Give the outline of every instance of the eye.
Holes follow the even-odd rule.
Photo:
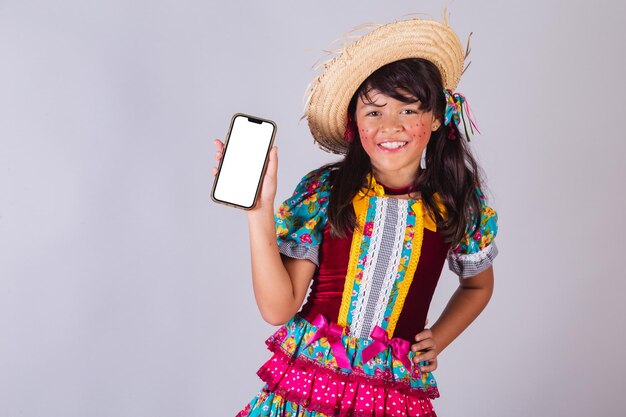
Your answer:
[[[404,108],[403,113],[408,114],[418,114],[418,111],[413,109],[405,109]]]
[[[366,116],[377,116],[381,113],[377,111],[371,111],[366,114]]]

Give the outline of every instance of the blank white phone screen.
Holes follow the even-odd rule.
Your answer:
[[[214,197],[219,200],[245,207],[249,207],[253,205],[255,195],[262,173],[265,159],[272,136],[274,127],[271,123],[255,120],[250,122],[248,117],[242,116],[237,116],[234,121],[228,141],[214,193]]]

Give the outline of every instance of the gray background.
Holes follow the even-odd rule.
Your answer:
[[[234,416],[262,387],[254,372],[269,356],[263,342],[275,329],[261,320],[252,294],[245,213],[209,202],[214,149],[212,139],[224,136],[232,113],[246,112],[275,120],[279,127],[279,201],[287,197],[303,173],[335,158],[317,149],[301,117],[304,88],[314,76],[311,67],[341,34],[364,22],[384,23],[420,11],[440,18],[444,2],[407,1],[223,2],[193,1],[0,1],[0,417]],[[624,412],[624,293],[625,136],[623,132],[625,3],[618,1],[456,1],[449,5],[451,24],[464,42],[473,30],[471,64],[458,89],[468,97],[483,133],[471,142],[488,176],[492,203],[501,215],[495,296],[479,319],[442,354],[436,374],[442,396],[433,403],[440,416],[621,416]],[[433,323],[458,283],[446,269],[429,314]]]

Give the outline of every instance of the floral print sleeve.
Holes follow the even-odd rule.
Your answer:
[[[296,188],[292,196],[279,207],[275,215],[277,239],[279,250],[282,254],[293,258],[310,260],[319,266],[319,248],[322,238],[322,230],[327,220],[327,211],[330,188],[329,178],[330,170],[314,171],[304,176]]]
[[[484,195],[480,189],[476,189],[481,201],[481,216],[479,228],[472,234],[467,234],[463,240],[449,251],[447,256],[449,268],[460,277],[467,278],[474,276],[490,267],[498,253],[494,239],[498,231],[497,221],[498,217],[496,212],[486,204],[486,200]]]

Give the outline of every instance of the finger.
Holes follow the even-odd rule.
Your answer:
[[[427,365],[421,366],[420,365],[420,370],[423,372],[432,372],[436,370],[438,366],[438,360],[436,358],[429,360],[429,362]]]
[[[223,155],[224,148],[224,144],[218,139],[215,139],[213,142],[217,149],[216,150],[215,157],[218,162],[220,161]]]
[[[275,146],[273,146],[269,154],[269,159],[267,169],[267,175],[271,178],[275,178],[277,173],[278,159],[278,154],[277,156],[278,148]]]
[[[411,346],[411,350],[414,352],[431,350],[436,348],[436,344],[434,340],[435,339],[429,338],[431,339],[426,339]]]
[[[416,366],[421,363],[424,365],[424,361],[428,360],[426,354],[429,352],[425,352],[421,351],[423,352],[417,352],[416,355],[413,356],[412,361],[414,364]],[[431,355],[430,354],[432,360],[432,353]]]
[[[216,176],[217,175],[217,171],[218,171],[216,167],[213,167],[212,170],[213,176]]]
[[[416,335],[415,337],[415,341],[418,341],[423,340],[428,338],[432,338],[432,332],[430,329],[426,329]]]
[[[422,353],[421,351],[419,355],[415,355],[412,360],[416,363],[424,362],[425,361],[429,361],[437,358],[438,354],[439,353],[434,350],[423,352]]]

